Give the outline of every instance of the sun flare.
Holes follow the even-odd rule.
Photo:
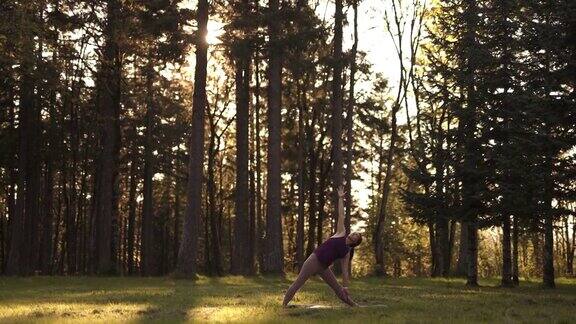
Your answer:
[[[208,32],[206,36],[206,40],[209,45],[215,45],[221,43],[220,37],[223,35],[224,31],[223,26],[225,26],[221,23],[216,21],[209,20],[207,28],[208,28]]]

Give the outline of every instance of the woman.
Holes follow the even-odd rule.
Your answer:
[[[337,233],[316,248],[303,264],[300,270],[298,277],[290,287],[284,296],[283,306],[286,307],[296,293],[309,278],[313,275],[319,274],[324,281],[331,287],[339,298],[345,303],[351,306],[358,306],[349,296],[348,290],[349,278],[349,265],[353,252],[353,248],[357,246],[361,243],[362,239],[361,234],[356,232],[346,235],[344,224],[344,217],[343,198],[344,192],[342,186],[338,190],[338,214]],[[337,281],[332,270],[328,267],[337,259],[341,259],[341,266],[343,278],[343,288]]]

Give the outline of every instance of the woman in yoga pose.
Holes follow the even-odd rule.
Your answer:
[[[338,190],[338,213],[337,232],[315,249],[303,264],[300,270],[298,277],[289,288],[284,296],[283,306],[286,307],[295,294],[310,277],[317,274],[329,285],[340,299],[345,303],[351,306],[358,306],[350,297],[348,292],[349,276],[349,265],[353,252],[353,248],[359,245],[362,240],[361,234],[356,232],[347,235],[344,225],[344,215],[343,200],[344,192],[342,186]],[[338,283],[334,274],[329,266],[337,259],[341,259],[341,265],[343,281],[343,287]]]

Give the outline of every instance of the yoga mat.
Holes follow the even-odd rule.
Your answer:
[[[325,309],[346,308],[354,308],[346,305],[329,305],[313,304],[311,305],[289,305],[288,308],[297,308],[302,309],[300,308],[313,309]],[[365,304],[363,305],[361,304],[356,307],[361,308],[372,308],[383,307],[387,307],[387,305],[383,304]]]

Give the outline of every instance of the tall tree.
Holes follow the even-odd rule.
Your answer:
[[[237,150],[236,155],[235,219],[234,234],[234,254],[231,259],[231,273],[247,275],[254,274],[254,256],[250,248],[250,241],[249,188],[249,139],[250,85],[251,75],[250,71],[251,53],[251,45],[247,30],[243,28],[237,31],[241,36],[233,44],[232,54],[235,60],[236,102],[236,146]],[[250,14],[250,1],[244,0],[236,4],[237,9],[244,17],[236,19],[243,19]]]
[[[118,214],[118,163],[120,147],[120,116],[121,76],[122,66],[119,39],[121,35],[121,3],[116,0],[107,0],[106,5],[106,23],[103,35],[105,39],[97,79],[96,107],[99,120],[99,138],[100,150],[98,156],[95,193],[95,207],[93,220],[92,253],[93,260],[92,265],[92,271],[99,274],[108,274],[116,272],[113,228],[113,224]]]
[[[202,217],[202,200],[204,157],[205,110],[207,109],[207,100],[206,89],[208,44],[206,40],[209,14],[209,4],[207,0],[199,0],[196,13],[197,29],[195,42],[196,48],[196,64],[195,68],[192,118],[192,122],[189,146],[189,157],[186,213],[184,220],[181,244],[179,249],[176,270],[177,275],[188,277],[195,277],[197,270],[198,240],[200,221]]]
[[[228,82],[224,82],[225,87],[223,95],[219,90],[215,95],[213,105],[214,109],[208,111],[208,117],[210,136],[208,151],[208,174],[207,178],[208,212],[208,219],[210,230],[210,237],[209,242],[211,255],[207,272],[211,274],[224,275],[221,236],[222,238],[221,227],[219,220],[219,214],[217,210],[216,191],[216,166],[218,150],[221,144],[223,135],[228,127],[231,123],[232,119],[226,122],[225,127],[218,133],[218,125],[224,121],[224,115],[229,103],[221,104],[222,97],[226,98],[230,92]]]
[[[460,58],[462,62],[462,87],[465,94],[465,106],[458,115],[462,129],[464,159],[460,175],[462,183],[462,206],[468,227],[467,280],[467,286],[478,286],[478,218],[483,204],[478,195],[482,192],[482,180],[477,168],[481,163],[482,154],[479,140],[477,138],[478,120],[477,116],[480,104],[477,84],[479,80],[476,75],[479,70],[479,61],[475,50],[479,49],[477,32],[479,25],[479,13],[478,4],[474,1],[465,1],[462,15],[463,19],[463,35],[462,42],[463,52]]]
[[[354,14],[353,23],[353,29],[354,39],[350,55],[350,80],[348,100],[346,115],[346,186],[345,190],[346,194],[345,201],[345,227],[347,232],[350,232],[352,207],[352,183],[354,172],[353,162],[354,138],[354,111],[356,102],[355,97],[355,87],[357,67],[358,37],[358,0],[353,0],[352,6]]]
[[[136,155],[134,152],[130,166],[130,172],[128,204],[129,207],[128,216],[126,236],[127,237],[126,256],[126,266],[128,274],[132,274],[135,273],[135,258],[134,239],[136,220],[136,215],[137,203],[136,199],[137,195],[137,174]]]
[[[572,132],[576,124],[574,96],[574,56],[568,49],[574,39],[573,22],[576,7],[572,1],[548,2],[547,1],[526,1],[521,23],[525,31],[522,39],[526,46],[524,61],[523,81],[528,99],[527,112],[535,145],[532,155],[535,159],[533,171],[537,174],[539,195],[535,210],[538,216],[537,223],[544,234],[543,261],[542,265],[544,286],[553,288],[555,284],[554,255],[554,223],[562,212],[561,207],[554,205],[553,200],[560,200],[574,192],[566,184],[574,181],[573,174],[569,172],[571,156],[568,152],[576,146],[575,139]]]
[[[491,23],[487,24],[486,29],[489,34],[487,44],[494,56],[490,58],[492,66],[492,77],[486,81],[489,94],[486,98],[486,102],[491,108],[493,117],[485,123],[492,125],[494,145],[492,151],[495,156],[495,166],[494,170],[497,184],[493,186],[500,189],[497,194],[501,196],[500,203],[494,203],[498,211],[492,212],[502,226],[502,286],[509,287],[513,286],[512,259],[511,215],[524,214],[520,207],[524,204],[523,189],[519,184],[523,183],[522,174],[528,170],[522,170],[522,161],[526,161],[522,153],[529,149],[519,141],[519,136],[526,137],[522,129],[524,125],[521,121],[518,102],[520,102],[520,98],[515,98],[516,94],[520,92],[517,84],[518,76],[513,72],[520,70],[516,63],[517,51],[521,48],[514,36],[518,31],[518,25],[516,15],[519,11],[515,1],[497,1],[488,4],[487,14]]]
[[[410,150],[415,158],[415,166],[410,172],[411,177],[420,185],[419,191],[405,195],[418,221],[428,224],[432,257],[433,275],[449,275],[455,217],[461,223],[461,238],[467,241],[460,244],[459,266],[466,259],[468,284],[477,286],[477,237],[479,216],[485,214],[485,167],[482,163],[484,156],[481,143],[480,125],[483,108],[482,67],[486,57],[478,35],[481,29],[479,16],[483,14],[479,9],[479,4],[471,1],[438,1],[432,9],[433,16],[428,27],[429,36],[425,54],[424,82],[413,88],[416,93],[422,92],[431,111],[424,114],[417,112],[416,119],[417,145],[412,143]],[[412,131],[408,131],[411,144]],[[427,164],[432,165],[432,170],[428,169]]]
[[[377,209],[376,225],[372,236],[374,252],[377,266],[376,273],[383,276],[386,272],[384,261],[384,226],[388,209],[388,205],[391,189],[391,183],[395,171],[393,169],[396,147],[399,135],[398,128],[397,114],[406,98],[409,85],[412,78],[412,71],[418,47],[414,45],[413,33],[417,32],[416,37],[419,38],[420,30],[422,27],[420,13],[423,11],[418,0],[412,4],[411,11],[399,1],[393,0],[392,6],[391,16],[389,11],[386,11],[386,17],[385,21],[387,30],[394,44],[399,63],[399,83],[397,86],[396,95],[390,111],[390,120],[391,130],[390,139],[385,161],[386,165],[385,169],[384,180],[381,188],[381,194]],[[405,27],[408,16],[412,17],[410,40],[411,46],[409,50],[410,54],[410,66],[406,68],[404,53],[405,53],[404,42],[406,35]]]
[[[18,133],[19,137],[18,150],[18,170],[16,200],[15,209],[10,227],[11,235],[10,248],[6,268],[6,275],[26,275],[31,274],[33,261],[31,258],[32,248],[30,239],[34,239],[31,235],[32,226],[36,226],[37,219],[34,219],[37,214],[38,193],[34,187],[39,185],[37,181],[39,174],[35,174],[36,167],[37,149],[36,144],[39,139],[40,110],[35,96],[34,71],[36,64],[34,35],[33,26],[17,25],[21,32],[21,49],[20,56],[21,60],[18,72],[20,76],[19,92]],[[26,2],[14,13],[23,21],[34,21],[39,11],[38,7],[30,2]]]
[[[283,273],[284,258],[283,251],[281,208],[281,123],[282,85],[282,43],[280,39],[281,26],[279,0],[269,0],[268,31],[269,35],[268,52],[268,85],[267,89],[268,101],[268,134],[267,181],[266,230],[264,261],[261,271],[265,273]]]
[[[141,255],[142,261],[141,271],[143,275],[151,275],[156,274],[156,260],[158,256],[155,252],[157,243],[154,236],[155,224],[153,206],[153,180],[154,170],[153,139],[155,124],[155,103],[153,86],[155,75],[154,66],[154,62],[152,58],[152,51],[149,54],[149,60],[145,68],[144,75],[146,86],[146,108],[145,121],[144,164],[143,204],[142,217],[142,240],[141,247],[142,253]]]
[[[337,220],[337,207],[338,201],[337,192],[337,188],[342,186],[343,173],[342,170],[342,126],[343,104],[342,76],[343,70],[342,38],[343,38],[343,0],[336,0],[335,2],[333,52],[332,55],[333,62],[331,107],[332,111],[331,120],[331,138],[332,142],[331,155],[331,159],[333,164],[332,169],[332,183],[333,191],[331,195],[333,204],[333,219]]]

